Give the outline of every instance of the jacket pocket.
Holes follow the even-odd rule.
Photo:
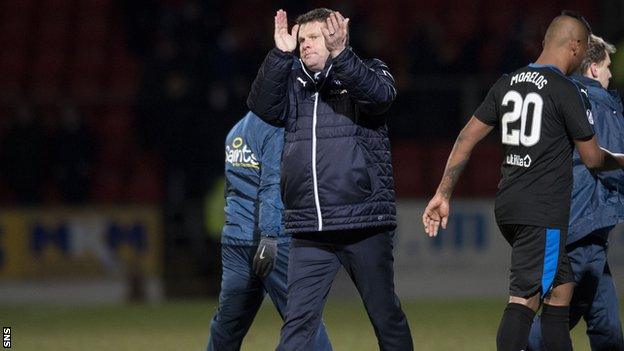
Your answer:
[[[365,155],[361,147],[354,138],[329,138],[321,140],[318,144],[317,157],[317,171],[319,198],[322,206],[331,206],[362,203],[372,193],[371,178]]]
[[[310,172],[311,167],[310,162],[309,148],[302,142],[295,141],[285,144],[281,162],[280,187],[282,200],[286,209],[299,209],[314,206],[312,194],[312,176]]]

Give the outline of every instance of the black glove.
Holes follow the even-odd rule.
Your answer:
[[[268,276],[275,266],[277,253],[277,239],[274,237],[269,237],[263,236],[261,240],[253,260],[253,265],[252,267],[254,272],[261,277],[265,277]]]

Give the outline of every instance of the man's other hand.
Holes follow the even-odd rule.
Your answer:
[[[254,272],[261,277],[265,277],[268,276],[275,266],[277,253],[277,239],[273,237],[262,237],[254,258],[252,267]]]
[[[330,53],[331,57],[337,57],[346,47],[348,33],[349,19],[343,17],[338,11],[334,11],[330,15],[326,20],[326,24],[322,29],[326,47]]]

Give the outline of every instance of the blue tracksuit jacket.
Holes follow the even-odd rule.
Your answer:
[[[258,245],[261,235],[278,237],[278,243],[286,242],[290,238],[284,234],[282,214],[283,208],[280,192],[280,163],[284,140],[284,129],[267,124],[250,111],[246,116],[237,123],[228,134],[225,145],[225,223],[222,233],[222,243],[232,245]]]
[[[617,170],[592,174],[581,161],[577,149],[573,156],[573,187],[570,214],[570,222],[567,244],[572,244],[598,229],[613,226],[620,222],[624,221],[624,170]],[[581,93],[587,93],[592,105],[592,116],[599,145],[613,152],[624,153],[624,119],[622,102],[617,92],[604,89],[597,80],[576,75],[572,78],[584,85],[588,90]]]

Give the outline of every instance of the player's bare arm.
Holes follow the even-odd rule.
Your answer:
[[[595,136],[587,140],[575,140],[575,145],[579,152],[582,162],[590,169],[597,171],[606,171],[620,169],[624,168],[624,154],[613,153],[599,146]]]
[[[294,25],[289,34],[288,27],[288,22],[287,15],[286,11],[278,10],[274,19],[275,23],[274,38],[276,47],[280,50],[286,52],[291,52],[295,50],[297,46],[297,36],[299,25]]]
[[[334,11],[326,20],[326,25],[321,29],[324,37],[326,47],[330,53],[331,57],[336,57],[345,49],[348,35],[349,18],[344,18],[338,11]]]
[[[469,159],[474,146],[488,134],[495,127],[485,124],[473,116],[460,133],[449,156],[443,176],[435,195],[430,201],[423,214],[423,223],[425,231],[430,237],[436,236],[440,226],[445,229],[447,224],[450,207],[449,203],[451,195],[458,180]]]

